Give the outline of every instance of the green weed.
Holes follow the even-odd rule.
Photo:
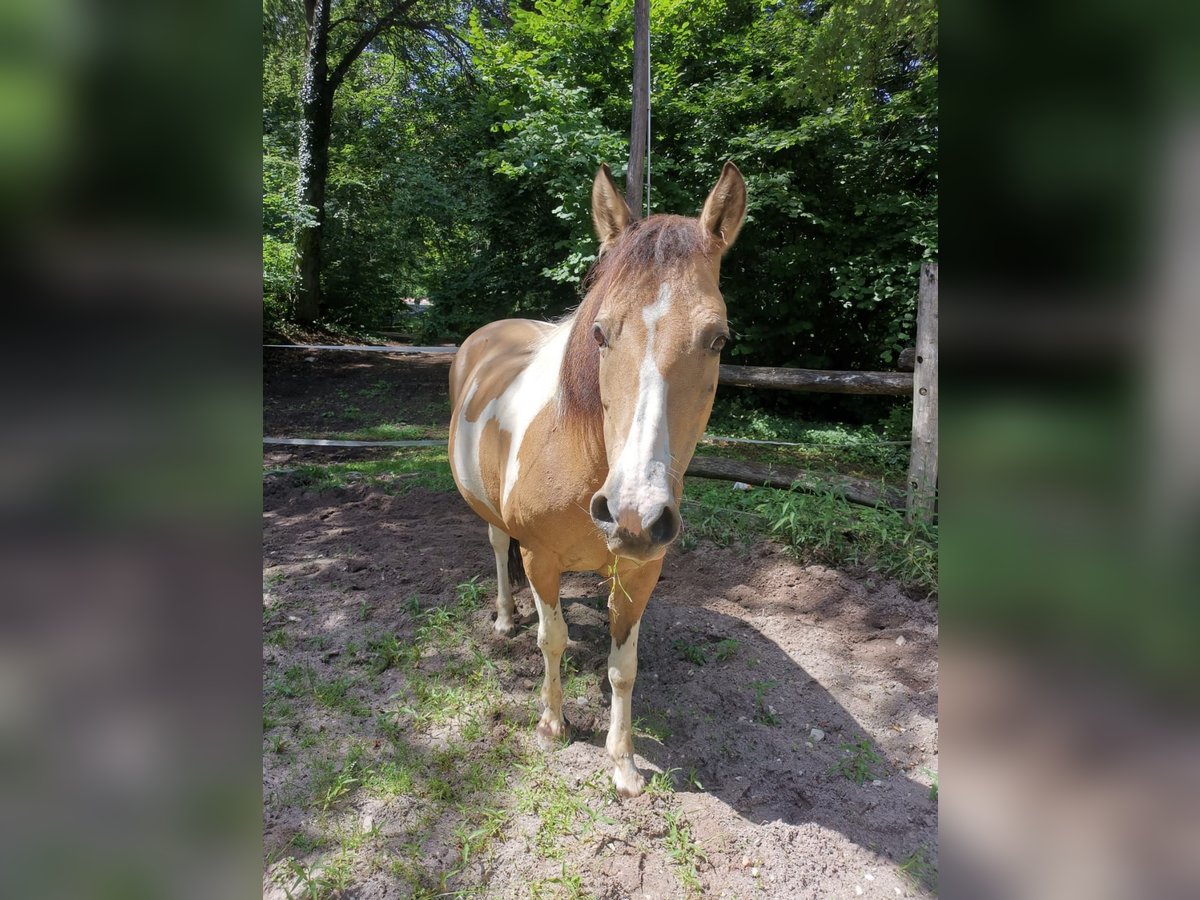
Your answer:
[[[366,644],[368,671],[373,675],[377,675],[393,667],[404,668],[411,666],[419,659],[419,649],[412,645],[403,644],[395,634],[385,633],[368,639]]]
[[[313,764],[310,785],[313,802],[322,810],[327,810],[354,791],[362,783],[365,773],[363,762],[364,749],[360,745],[353,745],[341,765],[329,759],[319,759]]]
[[[734,639],[722,639],[713,646],[714,659],[719,662],[726,661],[734,656],[740,646],[740,642]]]
[[[937,803],[939,791],[939,773],[923,767],[922,771],[931,779],[931,783],[928,794],[930,801]]]
[[[669,724],[663,715],[656,711],[652,711],[645,717],[635,717],[632,722],[632,730],[634,735],[645,737],[655,741],[661,744],[666,742],[672,734]]]
[[[646,784],[646,791],[652,795],[663,796],[673,793],[675,789],[675,775],[681,770],[677,768],[669,768],[665,770],[654,773]]]
[[[540,880],[530,884],[531,897],[535,900],[542,900],[553,897],[557,900],[586,900],[590,895],[586,894],[583,889],[581,876],[576,872],[568,870],[566,862],[562,862],[560,875]]]
[[[766,703],[766,693],[777,685],[774,680],[757,680],[749,683],[755,694],[755,710],[754,721],[771,726],[780,726],[782,719],[776,713],[773,707]]]
[[[536,761],[520,766],[525,776],[518,797],[517,804],[519,811],[537,815],[539,824],[534,839],[535,846],[544,858],[561,859],[564,853],[562,838],[569,835],[579,839],[586,838],[598,821],[611,822],[591,809],[582,792],[568,786],[564,780],[546,770],[543,762]]]
[[[685,890],[692,896],[701,894],[701,885],[699,878],[698,867],[703,858],[703,854],[694,840],[689,827],[683,818],[682,810],[669,810],[663,813],[667,829],[665,839],[667,853],[674,865],[676,874]]]
[[[289,898],[308,900],[323,900],[341,895],[351,884],[352,858],[344,852],[321,864],[306,865],[291,857],[285,860],[274,877],[275,883],[281,887]]]
[[[698,666],[704,666],[708,661],[708,657],[705,651],[701,646],[690,644],[681,639],[673,642],[673,648],[678,655],[679,659],[690,662]]]
[[[899,866],[899,871],[911,881],[914,885],[936,895],[938,886],[938,869],[930,858],[929,848],[924,845],[919,845]]]
[[[873,767],[882,763],[883,759],[875,751],[871,743],[865,737],[854,743],[841,743],[838,748],[845,756],[829,769],[829,773],[839,773],[860,787],[868,778],[873,779],[877,777]]]
[[[456,592],[460,604],[473,608],[478,606],[485,598],[487,590],[484,584],[479,583],[479,576],[475,576],[467,581],[457,585]]]

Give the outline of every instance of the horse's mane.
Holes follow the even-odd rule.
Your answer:
[[[617,284],[635,283],[653,276],[661,277],[665,270],[687,261],[700,252],[709,257],[715,245],[715,238],[704,230],[697,219],[673,215],[655,215],[629,225],[609,250],[601,255],[581,283],[587,294],[576,311],[564,324],[570,331],[560,373],[560,412],[568,422],[594,425],[601,421],[602,410],[599,385],[599,348],[590,332],[603,302]],[[646,303],[653,302],[656,293],[651,291],[645,294]]]

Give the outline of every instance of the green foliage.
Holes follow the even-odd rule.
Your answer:
[[[863,565],[908,584],[929,591],[938,589],[938,527],[907,523],[901,510],[855,505],[830,492],[814,493],[769,491],[758,505],[758,513],[769,522],[770,531],[802,554],[840,565]]]
[[[918,264],[937,255],[937,8],[933,0],[849,0],[828,4],[662,0],[652,5],[653,60],[652,211],[696,211],[726,158],[736,159],[749,181],[749,223],[725,261],[722,284],[736,337],[729,353],[737,362],[843,368],[887,367],[912,340]],[[366,327],[400,322],[418,338],[461,338],[480,324],[502,316],[556,316],[578,302],[577,281],[595,258],[589,208],[591,176],[602,160],[623,176],[630,116],[631,0],[603,4],[566,0],[510,6],[510,20],[460,19],[462,6],[429,7],[469,42],[469,58],[460,62],[425,44],[392,41],[363,54],[338,92],[331,144],[324,275],[329,321]],[[292,260],[287,250],[299,216],[294,200],[302,29],[285,6],[264,5],[264,303],[268,320],[288,317]],[[411,317],[402,299],[429,296],[432,310]]]

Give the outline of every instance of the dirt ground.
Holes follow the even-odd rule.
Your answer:
[[[562,601],[570,632],[566,711],[573,739],[546,753],[532,739],[542,665],[529,589],[517,594],[521,626],[512,640],[493,635],[494,564],[485,529],[456,494],[410,484],[356,483],[318,490],[284,473],[264,475],[264,896],[340,896],[370,898],[447,895],[502,897],[923,897],[936,883],[938,810],[930,789],[938,767],[937,601],[908,595],[891,581],[798,563],[780,546],[672,548],[642,625],[634,706],[637,764],[645,776],[665,772],[643,796],[621,802],[610,788],[604,742],[608,718],[606,591],[595,575],[566,575]],[[286,435],[322,428],[312,412],[336,407],[341,384],[394,384],[388,415],[435,423],[443,359],[402,366],[349,355],[330,366],[344,373],[310,382],[314,368],[298,352],[268,372],[265,432]],[[860,786],[852,778],[853,746],[865,739],[877,754]],[[308,451],[270,452],[263,461],[272,470],[317,458]]]

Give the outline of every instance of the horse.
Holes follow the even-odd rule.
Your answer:
[[[683,476],[709,419],[717,385],[721,350],[731,337],[719,281],[720,260],[736,238],[746,214],[746,187],[741,173],[730,160],[709,194],[697,219],[667,214],[635,219],[604,164],[598,170],[592,186],[592,218],[599,244],[598,258],[585,280],[586,294],[576,311],[556,323],[517,319],[496,321],[475,331],[461,345],[450,371],[451,420],[448,450],[454,480],[467,505],[486,522],[495,558],[498,587],[494,630],[503,637],[515,633],[513,584],[523,576],[531,587],[538,618],[537,641],[543,655],[542,713],[535,730],[539,744],[547,749],[566,737],[559,664],[569,638],[559,601],[561,574],[568,571],[594,571],[611,581],[609,604],[611,712],[606,744],[616,789],[622,798],[640,795],[645,781],[634,764],[631,714],[640,619],[661,572],[665,550],[680,535]]]

